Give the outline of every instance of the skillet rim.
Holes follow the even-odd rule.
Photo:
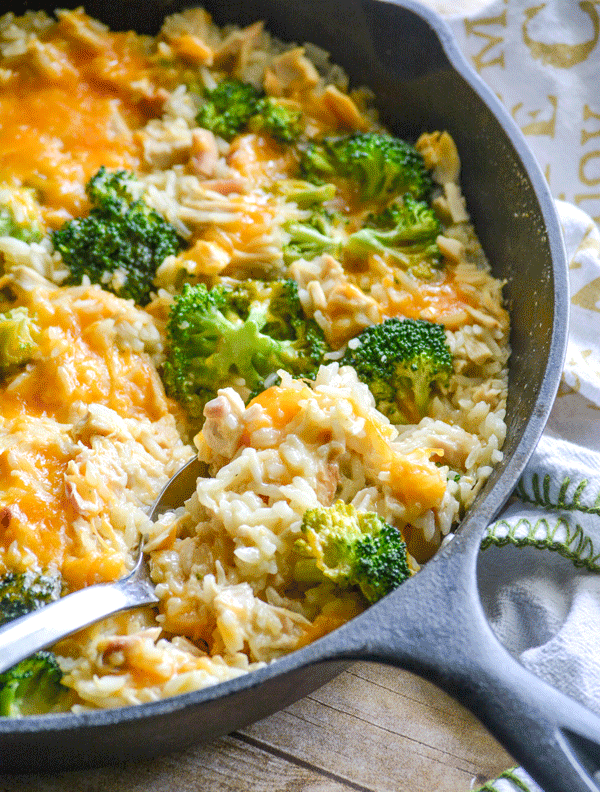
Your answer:
[[[491,113],[507,137],[528,178],[539,207],[552,266],[554,306],[552,330],[548,358],[540,388],[534,400],[520,439],[505,466],[494,481],[490,480],[459,526],[461,536],[475,528],[478,521],[488,523],[510,496],[545,427],[559,384],[567,345],[569,304],[567,260],[557,212],[548,186],[540,167],[508,111],[463,56],[449,27],[437,13],[411,0],[365,0],[374,3],[383,3],[401,8],[423,20],[437,38],[452,70],[462,78]],[[103,709],[80,713],[57,713],[19,718],[0,718],[0,745],[4,736],[76,731],[85,727],[101,729],[115,724],[132,724],[138,721],[172,715],[210,701],[225,700],[239,692],[261,686],[266,681],[312,664],[337,659],[324,656],[323,647],[330,643],[329,639],[344,630],[343,626],[330,634],[299,650],[294,651],[262,668],[205,688],[161,700],[111,709]],[[438,551],[436,558],[442,559],[453,550],[454,541]],[[177,6],[202,5],[202,0],[194,3],[188,1]],[[173,10],[167,6],[165,14]]]

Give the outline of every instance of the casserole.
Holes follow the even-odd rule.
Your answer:
[[[375,2],[345,4],[350,30],[341,50],[335,19],[336,4],[326,2],[313,9],[309,4],[270,3],[229,4],[227,18],[243,24],[261,17],[281,39],[311,40],[330,50],[355,82],[368,84],[375,92],[384,121],[400,136],[414,139],[423,128],[449,128],[463,156],[463,186],[472,216],[497,277],[508,279],[507,297],[513,320],[513,355],[508,422],[509,436],[502,465],[495,471],[458,536],[403,596],[397,592],[357,621],[320,642],[248,677],[214,689],[137,709],[1,723],[2,754],[12,767],[33,769],[26,748],[29,734],[35,734],[40,767],[72,766],[118,759],[126,743],[128,756],[164,750],[229,731],[284,705],[316,686],[335,671],[336,658],[363,657],[392,660],[392,644],[400,640],[394,660],[416,671],[433,673],[434,645],[445,659],[434,680],[460,693],[480,715],[487,711],[478,692],[492,683],[485,668],[474,669],[462,658],[459,670],[451,664],[452,614],[446,604],[445,624],[438,623],[439,605],[450,593],[445,584],[452,580],[452,597],[466,591],[475,608],[471,653],[476,652],[476,642],[490,639],[477,606],[473,569],[479,532],[508,496],[541,431],[558,382],[566,325],[566,285],[563,256],[556,219],[541,176],[516,132],[493,97],[475,82],[440,24],[422,10]],[[151,14],[131,4],[104,10],[97,4],[87,10],[112,25],[146,30],[167,8],[152,5]],[[423,624],[407,627],[413,619],[404,605],[410,596],[424,596],[434,623],[428,636]],[[408,47],[396,52],[397,29],[402,29]],[[385,613],[403,626],[401,633],[385,622]],[[520,757],[510,735],[503,736],[516,758]],[[466,669],[475,678],[461,691]],[[217,22],[225,22],[223,8],[214,9]],[[458,607],[453,618],[465,618]],[[136,13],[143,17],[143,25],[137,24]],[[90,755],[88,741],[95,747]]]

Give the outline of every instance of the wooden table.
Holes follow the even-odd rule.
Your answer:
[[[282,711],[246,729],[213,742],[156,759],[100,769],[65,773],[58,775],[0,777],[0,792],[191,792],[414,792],[468,792],[515,763],[466,710],[428,683],[402,671],[373,664],[357,663],[320,690]]]

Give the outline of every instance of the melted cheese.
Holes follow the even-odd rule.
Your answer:
[[[419,289],[410,291],[398,289],[389,275],[382,279],[383,290],[387,298],[380,303],[382,314],[385,318],[396,317],[433,320],[452,328],[465,323],[469,317],[467,307],[472,305],[474,301],[464,294],[454,276],[454,267],[448,266],[437,281],[419,281]]]
[[[26,54],[17,59],[7,59],[4,65],[11,69],[12,75],[4,85],[0,94],[0,132],[3,142],[0,154],[0,181],[36,188],[46,209],[47,220],[52,225],[58,225],[70,216],[81,215],[88,206],[83,186],[100,167],[133,169],[140,164],[140,147],[132,133],[160,110],[151,100],[157,94],[150,79],[150,60],[142,51],[135,35],[92,30],[86,38],[87,17],[81,12],[66,13],[40,40],[31,41]],[[131,88],[132,83],[145,86],[137,92]]]
[[[233,141],[228,158],[228,164],[239,171],[241,175],[262,184],[271,184],[279,180],[289,178],[294,175],[297,168],[297,158],[292,148],[281,146],[269,135],[251,134],[238,135]]]
[[[81,518],[65,480],[71,462],[78,453],[78,445],[70,436],[73,407],[76,403],[105,405],[124,418],[155,421],[168,414],[168,405],[155,369],[145,354],[119,348],[110,329],[111,322],[123,309],[123,301],[96,287],[81,289],[32,292],[27,306],[36,316],[40,328],[39,349],[35,359],[0,391],[1,440],[0,453],[0,567],[12,568],[6,557],[16,553],[24,565],[57,566],[69,588],[75,589],[98,581],[114,579],[124,572],[123,554],[101,540],[84,546],[79,537],[75,522]],[[101,536],[111,534],[107,513],[111,505],[106,503],[105,512],[92,519],[90,530]]]
[[[28,307],[36,317],[41,330],[36,358],[19,377],[18,384],[0,391],[0,413],[6,418],[21,415],[50,417],[61,423],[68,423],[73,403],[78,401],[88,404],[96,403],[106,405],[123,417],[157,420],[167,413],[166,401],[155,369],[147,357],[116,345],[110,327],[112,320],[122,309],[120,299],[96,287],[70,292],[78,298],[70,300],[63,290],[48,293],[40,290],[33,292]]]
[[[410,454],[403,454],[396,451],[389,445],[389,433],[390,425],[382,423],[371,416],[364,416],[368,449],[364,456],[365,467],[384,483],[388,484],[395,497],[404,504],[407,510],[406,519],[410,521],[429,509],[439,506],[446,490],[446,477],[430,462],[429,457],[437,449],[420,449]]]
[[[398,433],[391,424],[381,422],[371,412],[364,409],[351,397],[341,396],[351,407],[354,416],[363,421],[363,429],[355,435],[347,437],[346,442],[349,449],[362,456],[366,472],[389,487],[393,494],[406,508],[406,519],[410,520],[439,505],[446,490],[446,478],[429,458],[437,449],[420,449],[410,454],[403,454],[394,449],[391,443]],[[273,429],[282,437],[289,432],[298,432],[303,436],[311,431],[297,428],[293,421],[309,400],[314,400],[324,412],[332,412],[331,395],[304,387],[299,389],[274,386],[254,398],[247,407],[249,412],[254,405],[260,405],[261,411],[251,410],[241,440],[242,445],[256,444],[252,434],[263,429]],[[272,437],[269,445],[277,446],[278,442]]]
[[[51,565],[67,551],[69,543],[69,524],[75,516],[66,498],[62,481],[68,462],[68,457],[57,442],[46,444],[40,441],[28,449],[15,446],[0,454],[0,486],[2,490],[2,516],[0,534],[0,558],[4,557],[14,543],[34,556],[43,567]],[[16,420],[13,429],[15,436],[31,428],[29,419],[24,417]],[[45,487],[40,486],[41,481],[45,481]]]
[[[259,394],[248,404],[247,411],[256,405],[262,408],[260,412],[256,411],[251,412],[252,418],[246,424],[241,441],[242,445],[250,445],[250,435],[261,429],[270,428],[280,432],[284,430],[298,414],[302,408],[301,400],[313,398],[313,393],[307,386],[300,389],[293,389],[274,386]]]

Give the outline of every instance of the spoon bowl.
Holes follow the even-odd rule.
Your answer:
[[[154,521],[162,514],[167,511],[175,509],[183,505],[186,500],[191,496],[195,489],[197,479],[203,472],[204,467],[197,457],[193,457],[168,481],[158,496],[149,514],[149,520]]]

